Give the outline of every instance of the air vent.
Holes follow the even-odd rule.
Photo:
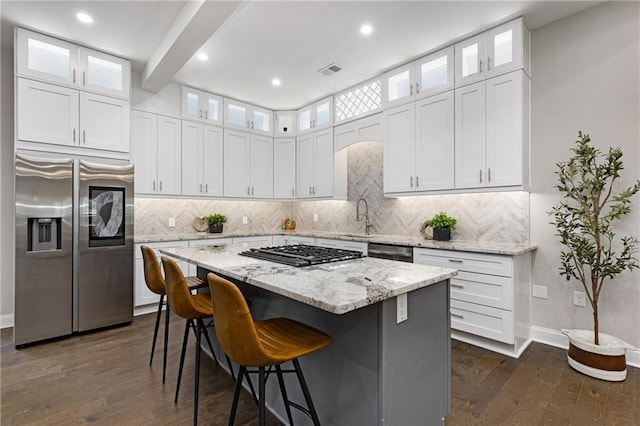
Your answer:
[[[336,73],[341,70],[343,69],[334,63],[333,63],[317,71],[326,76],[329,76]]]

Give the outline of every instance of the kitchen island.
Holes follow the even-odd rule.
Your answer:
[[[198,265],[198,275],[203,278],[211,271],[234,281],[252,304],[251,310],[255,320],[284,316],[309,324],[331,335],[333,342],[328,348],[300,359],[322,425],[421,425],[442,424],[450,408],[450,333],[448,280],[456,274],[456,270],[367,258],[297,268],[238,255],[246,246],[228,245],[190,248],[162,249],[163,253]],[[269,381],[266,405],[281,419],[286,419],[276,381]],[[287,389],[293,401],[303,401],[295,377],[288,377]],[[407,298],[407,320],[398,322],[398,310],[404,294]],[[294,421],[306,424],[307,419],[299,413],[294,413]]]

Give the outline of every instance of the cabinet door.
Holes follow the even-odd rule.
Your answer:
[[[288,199],[295,198],[296,162],[296,147],[295,138],[286,138],[282,139],[276,138],[274,141],[274,159],[273,163],[274,183],[274,198]]]
[[[181,105],[182,117],[186,119],[191,119],[202,120],[204,116],[202,96],[203,98],[203,92],[186,86],[182,86],[182,100]]]
[[[138,111],[132,110],[131,115],[131,160],[135,166],[135,193],[139,193],[152,194],[156,193],[157,159],[157,136],[158,120],[157,115]]]
[[[16,29],[17,45],[16,59],[17,63],[16,70],[18,75],[33,77],[42,80],[70,85],[75,85],[77,80],[78,50],[77,46],[54,38],[22,29]]]
[[[27,79],[17,78],[17,140],[75,146],[78,145],[79,133],[79,94],[77,90],[34,81]]]
[[[151,291],[146,284],[144,273],[144,262],[142,258],[136,258],[135,263],[134,293],[134,307],[152,304],[158,304],[160,296]]]
[[[250,158],[251,192],[251,197],[268,198],[273,198],[273,138],[258,136],[251,136]]]
[[[330,97],[325,99],[314,104],[313,111],[313,118],[312,116],[313,123],[312,127],[316,130],[318,130],[332,125],[333,121],[333,99],[334,98]]]
[[[480,82],[455,90],[455,188],[464,188],[482,187],[486,185],[486,175],[485,171],[486,159],[485,116],[485,82]]]
[[[223,130],[217,127],[205,125],[203,133],[203,146],[201,162],[203,163],[203,185],[204,195],[209,196],[223,196]]]
[[[78,76],[78,82],[84,89],[122,98],[129,100],[130,88],[130,65],[129,61],[99,52],[84,48],[80,48],[79,53],[80,69],[82,69],[82,77]]]
[[[459,85],[473,82],[486,77],[486,36],[484,33],[455,44],[455,84]]]
[[[297,130],[298,134],[302,134],[310,132],[312,129],[312,119],[313,121],[312,113],[312,109],[313,105],[299,110],[296,112],[297,120]]]
[[[383,119],[384,134],[383,153],[384,192],[404,192],[414,190],[415,170],[415,103],[410,103],[385,111]]]
[[[224,147],[223,151],[224,161],[224,176],[223,181],[225,197],[250,197],[249,165],[248,164],[249,154],[250,134],[229,130],[224,130]]]
[[[438,95],[434,95],[416,103],[416,177],[415,188],[422,191],[450,189],[454,188],[454,95],[452,90]]]
[[[201,96],[200,100],[201,104],[201,110],[203,111],[203,115],[202,119],[209,124],[222,125],[223,121],[223,101],[222,97],[205,92],[201,92]]]
[[[313,196],[318,197],[328,197],[333,195],[333,176],[334,156],[333,129],[328,129],[314,133],[314,151],[315,163],[314,167],[315,171],[315,182],[312,189]]]
[[[414,95],[414,79],[414,63],[411,63],[395,69],[384,74],[382,79],[383,83],[383,105],[387,107],[404,103],[413,99]]]
[[[80,92],[80,105],[81,145],[90,148],[123,152],[129,152],[129,120],[130,116],[129,107],[129,102],[123,100],[91,93]]]
[[[486,134],[487,182],[487,186],[510,186],[523,184],[523,81],[523,71],[517,71],[486,80]]]
[[[249,110],[251,111],[250,118],[250,129],[257,133],[261,133],[271,135],[273,134],[273,112],[262,108],[253,107]]]
[[[275,120],[274,131],[275,136],[295,136],[295,111],[278,111],[274,113]]]
[[[157,190],[157,194],[174,195],[179,195],[181,191],[181,155],[182,151],[181,144],[181,120],[163,116],[158,116],[157,167],[157,177],[158,181]]]
[[[487,47],[487,72],[488,76],[492,76],[523,67],[523,20],[521,18],[495,28],[486,33]]]
[[[312,197],[312,187],[314,184],[314,146],[313,135],[306,135],[297,137],[296,156],[297,154],[297,198],[308,198]]]
[[[250,129],[249,106],[243,103],[231,100],[226,99],[224,100],[225,106],[224,122],[226,126],[235,127],[243,129]]]
[[[415,68],[417,75],[416,92],[417,98],[426,97],[453,88],[454,84],[454,48],[451,46],[447,48],[429,55],[422,59],[416,62]]]
[[[202,155],[203,151],[203,124],[186,121],[182,121],[182,130],[181,187],[181,191],[182,195],[191,195],[200,196],[204,195],[203,178],[203,164],[205,160]]]

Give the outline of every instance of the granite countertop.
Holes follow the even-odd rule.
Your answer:
[[[375,234],[371,235],[322,231],[308,231],[286,232],[224,232],[220,234],[213,234],[205,232],[195,233],[140,236],[135,237],[135,243],[147,243],[167,241],[178,241],[208,239],[233,238],[275,235],[288,235],[306,237],[324,238],[398,245],[447,250],[508,255],[520,255],[537,249],[537,245],[524,244],[458,240],[442,241],[428,240],[421,236],[404,236]]]
[[[197,265],[204,268],[290,298],[335,314],[342,314],[366,306],[451,278],[458,273],[455,269],[443,268],[364,257],[359,259],[298,268],[238,255],[238,253],[247,249],[246,245],[231,244],[220,246],[210,246],[186,248],[160,248],[160,252]]]

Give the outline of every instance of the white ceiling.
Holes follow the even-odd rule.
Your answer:
[[[523,15],[528,25],[533,29],[592,6],[600,1],[300,1],[203,2],[199,1],[4,1],[0,3],[2,18],[2,46],[13,46],[12,26],[18,25],[130,59],[135,70],[141,73],[144,87],[154,89],[171,80],[274,109],[293,109],[377,75],[388,69],[511,18]],[[327,78],[316,71],[334,62],[344,70]],[[89,26],[76,20],[74,14],[82,10],[93,16],[95,22]],[[373,33],[365,38],[358,30],[364,22],[373,25]],[[203,51],[209,55],[207,63],[197,60],[193,54]],[[274,76],[282,80],[282,85],[276,88],[270,84]]]

